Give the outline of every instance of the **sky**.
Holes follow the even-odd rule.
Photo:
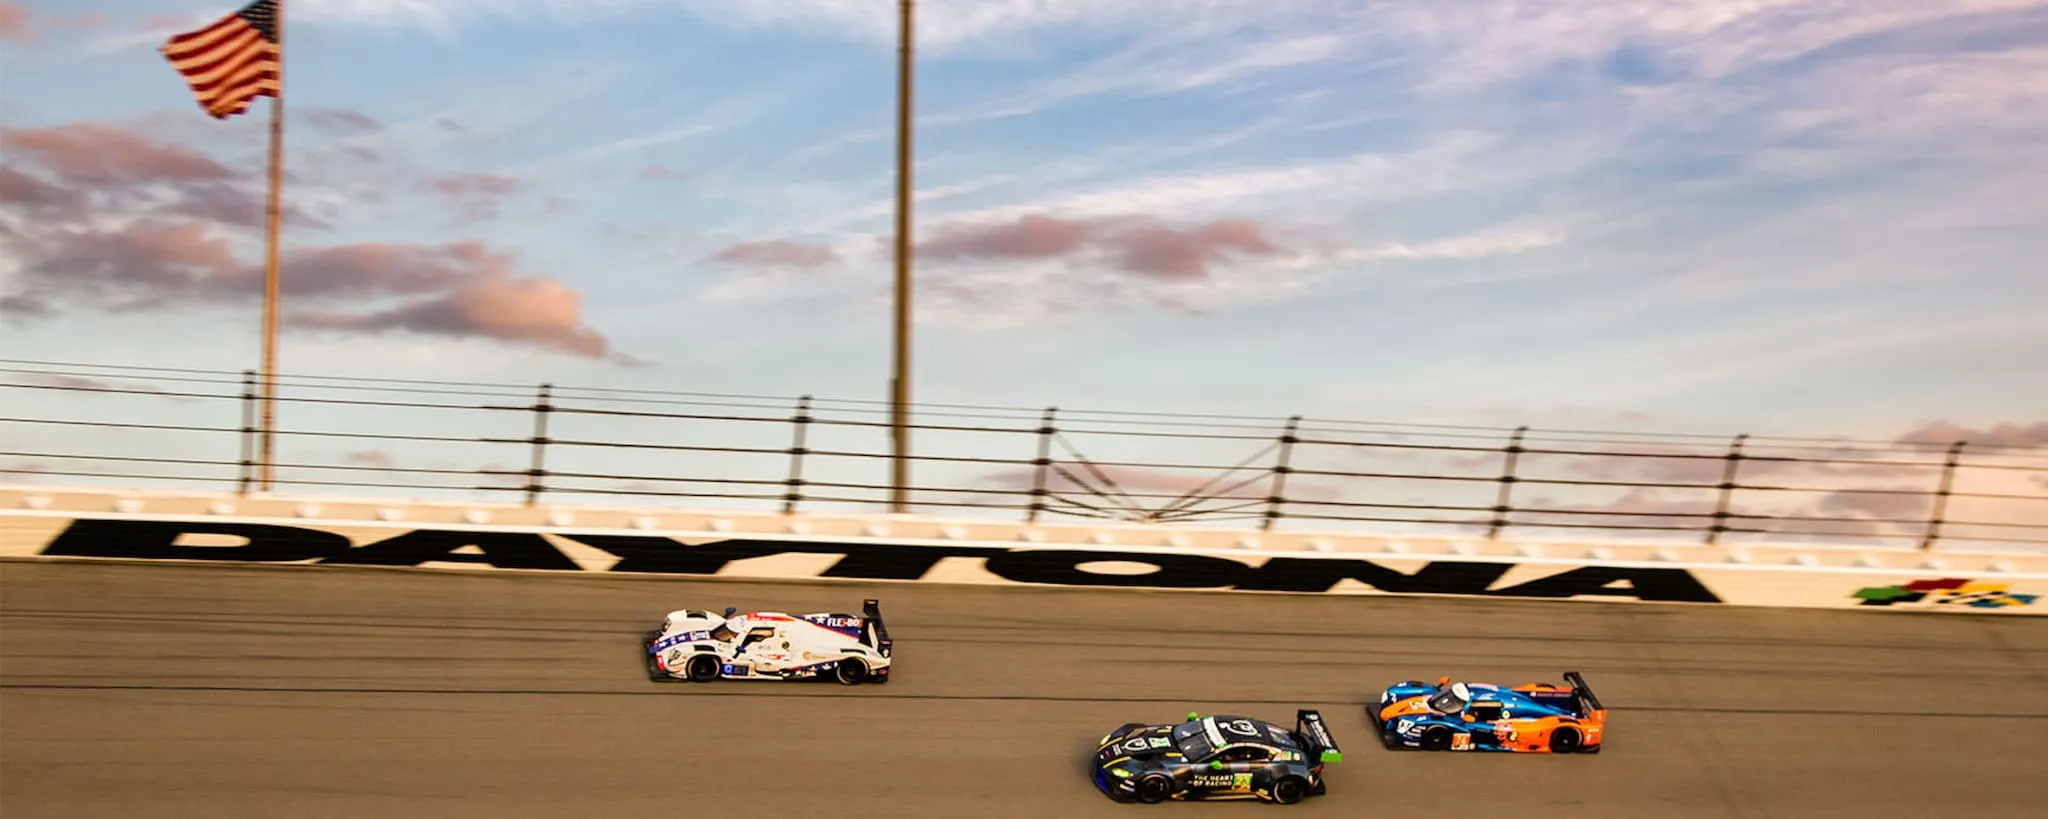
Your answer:
[[[1943,429],[2026,448],[2048,443],[2048,0],[1117,0],[926,0],[917,25],[914,394],[919,401],[1475,425],[1899,440]],[[849,0],[292,0],[287,4],[283,370],[295,373],[882,400],[889,395],[897,5]],[[0,345],[6,358],[235,371],[258,366],[266,100],[227,122],[207,118],[155,47],[235,8],[190,0],[0,1]]]

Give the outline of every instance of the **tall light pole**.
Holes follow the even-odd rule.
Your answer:
[[[914,0],[900,0],[897,174],[895,238],[894,358],[892,386],[892,429],[893,433],[891,506],[894,513],[908,512],[911,296],[911,244],[910,239],[912,172],[911,166],[914,16]]]

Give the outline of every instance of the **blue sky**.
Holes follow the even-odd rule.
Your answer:
[[[1365,2],[1359,0],[931,0],[920,6],[917,163],[920,294],[915,385],[924,400],[1455,423],[1893,437],[1939,418],[1971,429],[2048,418],[2048,1],[2036,0]],[[403,251],[473,240],[516,279],[552,278],[553,320],[581,327],[581,353],[508,329],[427,335],[363,318],[414,294],[394,290],[345,306],[311,298],[289,308],[322,314],[285,334],[283,367],[299,372],[883,398],[887,388],[896,8],[885,0],[617,0],[613,2],[296,0],[287,11],[288,197],[330,225],[286,232],[287,251],[377,242]],[[153,47],[232,9],[221,3],[9,1],[21,11],[0,45],[0,121],[13,130],[105,123],[258,172],[266,109],[222,123],[205,118]],[[242,370],[258,361],[256,304],[205,298],[119,313],[82,289],[59,293],[48,316],[0,324],[10,357]],[[506,195],[428,183],[460,173],[509,179]],[[221,227],[213,232],[253,263],[260,234]],[[0,272],[15,289],[31,280],[20,244]],[[123,215],[100,213],[92,229],[120,231]]]

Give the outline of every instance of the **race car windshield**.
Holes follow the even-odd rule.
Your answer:
[[[1212,754],[1217,747],[1210,742],[1202,723],[1198,721],[1184,724],[1175,728],[1172,735],[1181,754],[1189,761],[1199,761]]]
[[[1428,702],[1430,708],[1441,713],[1457,713],[1465,707],[1466,702],[1450,689],[1447,688]]]
[[[737,634],[725,624],[721,624],[710,631],[712,639],[722,642],[731,641]]]

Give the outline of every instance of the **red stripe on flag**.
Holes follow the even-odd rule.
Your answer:
[[[196,31],[171,37],[160,50],[184,79],[199,105],[212,116],[223,119],[245,112],[256,97],[277,97],[278,47],[238,12]]]

